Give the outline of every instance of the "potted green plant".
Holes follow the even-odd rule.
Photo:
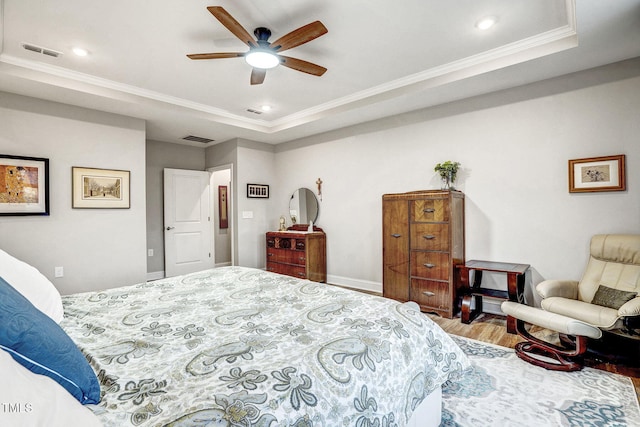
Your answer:
[[[455,190],[455,188],[453,187],[460,164],[459,162],[445,161],[445,162],[437,164],[434,169],[435,172],[438,172],[442,180],[442,190]]]

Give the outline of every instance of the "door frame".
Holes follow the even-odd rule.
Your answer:
[[[235,192],[233,164],[231,163],[212,167],[206,169],[210,174],[210,199],[212,216],[215,213],[214,206],[216,202],[216,189],[213,183],[213,172],[225,170],[229,170],[229,176],[228,205],[229,230],[230,238],[231,262],[232,266],[236,265],[235,260],[236,231],[235,220]],[[211,239],[212,239],[211,244],[215,249],[215,241],[216,237],[215,228],[215,220],[210,223],[212,228]]]

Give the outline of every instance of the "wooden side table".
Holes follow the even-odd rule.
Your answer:
[[[463,294],[461,308],[461,321],[467,324],[472,322],[483,310],[483,306],[482,301],[484,296],[508,300],[516,302],[523,303],[524,299],[523,292],[524,292],[525,274],[529,267],[529,264],[523,264],[499,262],[474,260],[470,260],[463,264],[456,266],[460,283],[459,288]],[[507,291],[481,288],[483,271],[507,274]],[[507,333],[516,334],[516,328],[515,319],[507,319]],[[473,285],[469,283],[469,274],[470,270],[474,272]],[[475,309],[471,309],[472,301],[475,303]]]

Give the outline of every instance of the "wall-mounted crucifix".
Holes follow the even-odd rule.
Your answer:
[[[318,195],[320,199],[321,202],[322,200],[322,185],[323,181],[320,179],[322,178],[318,178],[316,182],[318,190]]]

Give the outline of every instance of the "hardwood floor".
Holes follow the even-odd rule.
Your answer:
[[[506,317],[484,313],[468,325],[461,322],[459,316],[450,319],[446,319],[436,315],[430,314],[426,314],[444,330],[448,333],[502,346],[512,348],[523,339],[517,335],[506,333]],[[637,395],[640,396],[640,367],[628,366],[621,364],[617,364],[604,362],[593,355],[589,355],[585,357],[585,365],[593,368],[616,373],[630,377],[634,385]],[[542,334],[547,339],[553,339],[553,332],[541,329],[531,333],[538,335]]]

